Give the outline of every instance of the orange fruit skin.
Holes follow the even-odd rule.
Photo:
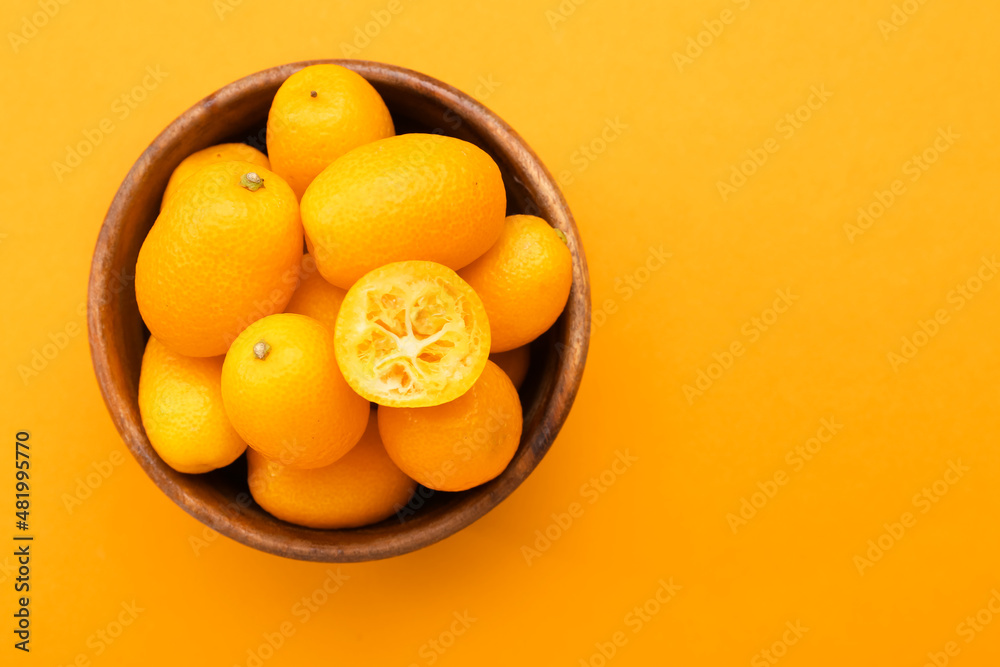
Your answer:
[[[296,314],[275,314],[254,322],[241,333],[227,353],[222,370],[222,393],[225,409],[233,425],[250,447],[266,457],[290,467],[315,468],[331,464],[349,451],[359,441],[368,420],[369,403],[352,391],[343,378],[335,362],[333,337],[324,325],[311,318]],[[263,359],[256,357],[254,346],[264,340],[270,347]]]
[[[488,362],[481,376],[469,391],[453,401],[438,406],[418,408],[394,408],[380,407],[378,411],[379,429],[387,453],[401,470],[426,487],[443,491],[462,491],[482,484],[496,477],[506,468],[516,452],[522,431],[522,412],[517,392],[508,376],[494,363]]]
[[[341,305],[335,329],[336,358],[345,379],[358,394],[382,406],[409,407],[430,406],[453,400],[468,390],[479,376],[487,362],[490,344],[490,330],[485,310],[479,297],[454,271],[440,264],[426,261],[407,261],[385,265],[366,274],[349,289]]]
[[[136,296],[141,316],[155,338],[180,354],[201,357],[223,355],[233,340],[250,322],[284,309],[296,286],[302,251],[302,232],[295,195],[279,176],[247,162],[232,161],[204,167],[181,183],[170,203],[162,210],[140,249],[136,269]],[[253,193],[240,185],[240,179],[248,172],[257,172],[265,185]]]
[[[530,346],[526,345],[508,351],[490,354],[489,359],[498,365],[508,376],[516,388],[520,389],[526,377],[530,364]]]
[[[457,270],[473,261],[492,246],[502,231],[507,198],[499,168],[490,156],[471,143],[450,137],[424,134],[406,134],[363,145],[338,158],[315,179],[301,200],[303,223],[321,273],[330,283],[346,289],[368,271],[389,263],[408,260],[430,260]]]
[[[246,144],[238,143],[227,143],[209,147],[196,152],[188,156],[176,167],[168,181],[161,203],[161,209],[166,205],[181,183],[202,167],[228,161],[242,161],[251,163],[269,170],[270,166],[267,156],[255,148]]]
[[[344,456],[328,466],[306,470],[291,468],[269,460],[253,450],[248,451],[248,476],[250,490],[257,503],[274,516],[287,522],[318,529],[338,529],[358,527],[378,522],[391,516],[408,502],[416,487],[416,482],[405,475],[390,459],[379,437],[376,414],[372,409],[365,432],[357,444]]]
[[[272,169],[286,180],[300,199],[314,178],[333,161],[350,150],[367,143],[395,135],[393,121],[380,95],[363,77],[348,69],[332,64],[320,64],[306,67],[291,75],[281,86],[274,97],[267,121],[267,143]]]
[[[156,339],[150,337],[142,360],[138,392],[138,402],[143,425],[152,446],[166,463],[177,471],[185,473],[204,473],[230,464],[242,454],[246,445],[229,421],[224,409],[221,390],[222,357],[201,358],[185,357],[174,353]]]
[[[300,268],[300,282],[285,309],[285,313],[295,313],[311,317],[327,327],[332,336],[334,332],[336,320],[342,303],[346,295],[346,291],[330,284],[319,274],[315,261],[311,255],[307,254],[303,256]]]
[[[532,341],[552,326],[566,305],[572,284],[572,256],[566,244],[543,219],[527,215],[515,215],[507,218],[498,241],[481,257],[460,271],[459,275],[475,289],[483,301],[491,324],[492,352],[504,352],[524,345]]]

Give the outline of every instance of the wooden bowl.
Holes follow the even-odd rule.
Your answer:
[[[433,78],[399,67],[357,60],[324,60],[289,64],[259,72],[226,86],[194,105],[164,130],[137,160],[116,194],[101,229],[92,264],[88,300],[88,320],[92,358],[100,388],[115,425],[133,455],[156,484],[185,511],[217,531],[251,547],[289,558],[330,562],[368,561],[403,554],[432,544],[464,528],[501,502],[532,472],[551,445],[568,413],[582,378],[590,331],[589,281],[584,252],[573,218],[554,180],[530,148],[506,123],[471,97]],[[380,524],[349,530],[316,530],[293,525],[272,517],[252,501],[247,485],[245,456],[229,467],[202,475],[181,474],[164,463],[150,445],[141,422],[137,399],[140,365],[148,333],[139,315],[134,288],[134,275],[139,248],[157,216],[161,197],[172,170],[190,153],[221,142],[242,141],[264,150],[266,117],[272,100],[281,83],[298,69],[320,62],[338,63],[364,76],[380,92],[395,121],[397,132],[439,132],[475,143],[493,156],[502,171],[508,198],[508,213],[536,213],[565,234],[574,259],[572,289],[566,309],[552,329],[532,344],[532,362],[521,395],[525,419],[520,447],[507,469],[496,479],[463,493],[441,493],[419,488],[410,505]]]

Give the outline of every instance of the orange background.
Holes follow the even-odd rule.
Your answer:
[[[969,622],[1000,588],[1000,455],[997,450],[1000,284],[981,263],[1000,252],[998,81],[1000,11],[981,1],[853,0],[837,3],[783,0],[422,2],[399,0],[389,22],[349,54],[342,51],[390,2],[179,0],[161,3],[6,0],[1,13],[0,151],[3,453],[0,457],[0,544],[8,545],[13,531],[13,437],[18,428],[31,431],[33,474],[32,653],[12,649],[12,548],[0,548],[0,663],[127,665],[252,665],[268,635],[291,630],[263,665],[752,664],[813,665],[913,665],[995,665],[1000,657],[1000,617]],[[518,491],[484,519],[441,544],[389,561],[338,566],[343,583],[307,619],[297,603],[322,588],[330,566],[283,560],[220,538],[200,546],[204,528],[162,496],[127,453],[107,414],[92,375],[83,312],[91,253],[105,209],[132,162],[165,125],[205,94],[248,73],[287,61],[348,55],[406,65],[476,95],[520,131],[560,180],[580,226],[591,270],[595,318],[588,368],[574,411],[545,461]],[[107,118],[113,130],[67,174],[52,166]],[[64,502],[94,470],[112,471],[70,512]],[[109,646],[99,638],[133,601],[142,610]],[[879,198],[890,204],[857,235],[858,207],[879,211]],[[21,373],[48,344],[50,354],[36,376]],[[35,33],[25,27],[39,11],[55,13]],[[582,508],[570,526],[561,515],[576,501]],[[606,473],[625,452],[636,461]],[[662,267],[649,253],[671,253]]]

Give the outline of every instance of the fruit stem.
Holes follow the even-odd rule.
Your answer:
[[[271,346],[265,341],[261,340],[253,346],[253,352],[256,358],[262,360],[266,358],[271,348]]]
[[[255,172],[250,172],[243,175],[240,182],[241,186],[253,192],[264,186],[264,180]]]
[[[316,98],[318,94],[317,91],[314,90],[310,92],[310,95],[312,98]]]

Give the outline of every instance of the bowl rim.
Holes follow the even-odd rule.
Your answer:
[[[589,278],[583,247],[574,219],[556,181],[526,142],[502,119],[480,102],[448,84],[404,67],[364,60],[318,59],[290,63],[261,70],[228,84],[189,107],[159,134],[132,165],[115,195],[102,224],[94,252],[88,286],[88,329],[92,361],[102,396],[118,432],[135,459],[161,491],[194,518],[222,534],[255,549],[280,556],[309,561],[336,562],[368,561],[400,555],[429,546],[474,523],[511,494],[541,462],[567,417],[581,383],[589,344],[591,317]],[[376,85],[403,87],[456,111],[475,133],[501,147],[505,158],[518,169],[520,183],[538,200],[547,221],[565,234],[573,256],[573,285],[563,314],[569,345],[560,345],[555,375],[532,439],[520,445],[528,448],[515,467],[513,463],[497,478],[470,491],[449,510],[418,529],[390,536],[373,544],[319,544],[282,535],[248,530],[236,525],[233,515],[202,501],[173,479],[149,442],[141,425],[124,415],[133,406],[122,397],[129,391],[124,378],[112,372],[115,348],[101,321],[111,283],[113,249],[123,241],[123,218],[130,198],[163,152],[218,103],[238,101],[250,87],[278,83],[305,66],[327,63],[348,67]]]

